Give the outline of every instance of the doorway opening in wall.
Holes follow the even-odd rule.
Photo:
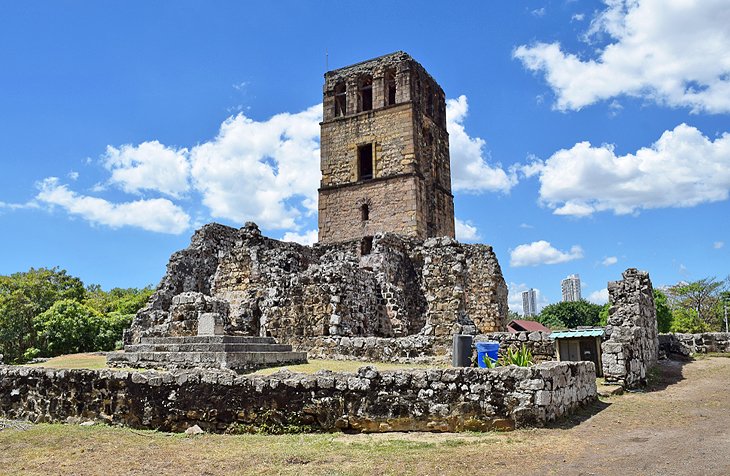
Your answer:
[[[373,178],[373,144],[366,144],[358,147],[358,170],[359,180],[367,180]]]
[[[361,245],[361,256],[369,255],[371,253],[373,245],[373,237],[371,236],[367,236],[362,238]]]

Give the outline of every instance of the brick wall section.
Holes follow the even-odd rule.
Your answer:
[[[717,353],[730,353],[730,333],[718,332],[713,333],[709,333],[689,334],[679,333],[659,334],[659,350],[667,354],[673,353],[685,356],[690,356],[694,354]]]
[[[182,431],[195,424],[210,432],[234,431],[238,428],[277,424],[304,426],[310,430],[370,432],[405,431],[454,431],[539,426],[569,414],[596,398],[595,368],[591,362],[570,363],[552,362],[528,368],[413,370],[379,372],[371,367],[363,367],[356,373],[319,372],[313,375],[279,372],[269,376],[240,376],[224,371],[141,372],[44,369],[0,366],[0,417],[38,422],[61,422],[74,418],[165,431]]]
[[[328,209],[326,213],[320,213],[318,219],[319,225],[320,241],[338,242],[366,236],[372,236],[379,232],[388,231],[408,236],[425,236],[425,220],[418,220],[417,203],[420,198],[418,181],[415,176],[401,176],[384,180],[377,179],[338,189],[321,190],[319,196],[319,207]],[[361,217],[361,208],[365,204],[369,210],[369,219],[365,222]],[[322,241],[323,236],[329,237]]]
[[[658,356],[658,331],[652,284],[647,272],[629,268],[623,274],[623,280],[608,283],[610,310],[602,351],[603,373],[607,381],[619,383],[628,388],[635,388],[645,384],[648,370],[656,364]]]
[[[507,288],[494,252],[490,246],[461,244],[450,238],[432,238],[422,241],[391,234],[376,234],[371,255],[359,256],[357,242],[309,247],[263,237],[254,223],[250,223],[239,230],[212,224],[196,232],[189,248],[172,255],[165,276],[145,308],[138,313],[125,337],[126,344],[137,343],[141,337],[166,337],[196,335],[200,313],[215,314],[223,321],[225,335],[271,336],[284,344],[295,338],[324,336],[403,337],[416,334],[449,340],[453,333],[479,333],[505,330],[507,315]]]

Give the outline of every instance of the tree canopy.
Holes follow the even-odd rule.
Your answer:
[[[600,324],[599,314],[601,310],[602,306],[591,303],[585,300],[570,301],[551,304],[543,308],[537,319],[541,323],[551,328],[574,328],[580,326],[596,326]]]
[[[66,271],[58,268],[32,268],[27,271],[0,277],[0,351],[6,362],[21,362],[38,355],[51,356],[63,353],[113,349],[121,339],[123,329],[130,326],[132,317],[146,302],[153,291],[151,287],[126,289],[116,288],[106,292],[97,285],[85,287],[81,279],[68,275]]]

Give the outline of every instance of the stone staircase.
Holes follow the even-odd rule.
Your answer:
[[[251,372],[262,368],[307,363],[307,352],[293,352],[290,345],[277,344],[273,338],[265,337],[211,335],[181,337],[153,337],[141,338],[140,344],[126,345],[124,352],[115,352],[108,354],[107,361],[110,367],[162,368],[169,369],[196,368],[217,368],[228,369],[241,373]]]

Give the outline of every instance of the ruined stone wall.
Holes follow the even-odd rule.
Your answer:
[[[711,333],[688,334],[678,333],[659,334],[659,349],[666,354],[672,353],[686,356],[690,356],[694,354],[719,353],[730,353],[730,333],[716,332]]]
[[[440,342],[435,337],[418,334],[404,337],[385,338],[381,337],[348,337],[344,336],[298,337],[288,340],[295,351],[307,351],[309,359],[355,360],[369,362],[449,364],[450,360],[450,353],[437,353],[437,349],[447,349],[451,342],[448,338]]]
[[[198,319],[204,316],[222,324],[226,335],[271,336],[284,343],[299,337],[346,336],[403,337],[416,334],[450,338],[452,333],[472,333],[504,330],[507,314],[507,288],[495,255],[490,246],[461,244],[450,238],[430,239],[424,242],[390,234],[375,235],[371,254],[359,256],[357,242],[309,247],[263,237],[254,223],[238,230],[218,225],[207,225],[196,233],[189,248],[172,255],[166,275],[146,306],[138,313],[125,337],[126,344],[137,343],[141,337],[196,336]]]
[[[455,334],[470,334],[500,331],[506,328],[507,304],[507,288],[501,276],[501,270],[491,247],[486,245],[463,245],[450,238],[429,238],[414,250],[417,260],[423,263],[422,282],[421,286],[427,302],[427,317],[423,333],[441,338]]]
[[[527,368],[509,367],[488,370],[471,368],[389,371],[380,372],[372,367],[363,367],[356,373],[336,373],[324,371],[311,375],[281,371],[269,376],[237,376],[231,372],[206,370],[169,372],[136,372],[105,370],[69,370],[0,366],[0,417],[38,422],[59,422],[78,419],[167,431],[182,431],[195,424],[210,432],[246,431],[263,425],[319,431],[377,432],[398,431],[455,431],[538,426],[567,415],[596,398],[595,368],[592,362],[551,362]]]
[[[602,351],[603,373],[607,381],[619,383],[628,388],[633,388],[646,384],[647,370],[657,363],[658,353],[658,331],[652,284],[647,272],[629,268],[623,274],[623,280],[608,283],[610,311]]]
[[[510,348],[514,351],[520,350],[523,345],[531,352],[535,363],[537,363],[556,360],[556,345],[555,340],[550,338],[550,334],[539,331],[533,332],[519,332],[515,333],[503,332],[485,334],[481,334],[474,337],[474,342],[496,341],[500,343],[499,353],[500,357],[506,354]]]

